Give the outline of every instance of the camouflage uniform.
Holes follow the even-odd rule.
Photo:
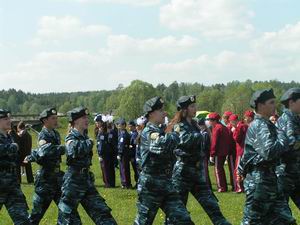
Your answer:
[[[38,163],[42,167],[38,171],[36,175],[35,182],[35,192],[33,198],[33,207],[32,212],[30,216],[30,220],[32,224],[39,224],[40,220],[41,220],[52,201],[52,200],[58,205],[61,195],[61,190],[63,177],[64,173],[60,169],[61,157],[65,152],[65,147],[61,143],[60,137],[59,133],[55,130],[49,130],[44,127],[39,134],[38,141],[39,147],[28,156],[26,158],[28,162],[34,162]],[[81,224],[81,222],[77,211],[75,211],[74,218],[74,224]],[[61,221],[61,213],[59,211],[58,225]]]
[[[149,122],[146,126],[141,135],[141,143],[140,147],[142,171],[140,175],[137,189],[138,193],[138,200],[137,204],[138,212],[134,225],[150,225],[152,224],[158,210],[160,208],[164,211],[170,222],[169,224],[176,225],[185,225],[194,224],[191,220],[189,215],[178,194],[173,187],[171,178],[173,165],[172,160],[172,151],[179,142],[178,134],[173,133],[167,134],[158,126]]]
[[[62,189],[62,196],[59,205],[60,210],[62,211],[63,217],[62,224],[72,224],[71,219],[71,213],[75,211],[80,203],[94,222],[96,225],[117,225],[111,214],[111,210],[107,205],[96,189],[94,182],[94,174],[89,170],[92,163],[92,159],[93,151],[92,153],[93,144],[92,140],[90,140],[88,136],[80,134],[76,129],[72,129],[66,138],[66,146],[67,162],[68,168],[65,174]]]
[[[288,144],[291,150],[288,154],[283,154],[283,163],[281,166],[285,167],[285,172],[282,174],[279,173],[279,179],[281,187],[285,194],[287,199],[291,197],[296,206],[300,209],[300,117],[296,114],[285,108],[284,112],[277,122],[278,127],[283,130],[288,137]]]
[[[245,149],[238,168],[238,174],[245,176],[244,184],[246,195],[246,201],[244,209],[244,217],[242,223],[244,225],[264,225],[295,224],[295,221],[291,214],[288,204],[284,199],[283,192],[280,191],[275,170],[283,153],[286,153],[289,149],[285,146],[288,146],[288,140],[286,136],[282,131],[277,129],[273,123],[259,115],[256,115],[247,132],[245,143]]]
[[[205,170],[205,166],[206,154],[202,146],[203,139],[199,129],[198,128],[194,120],[192,125],[185,120],[178,124],[180,128],[180,143],[175,151],[174,151],[177,156],[177,161],[174,168],[173,177],[173,184],[176,190],[179,191],[182,200],[185,205],[187,204],[188,196],[190,192],[200,204],[208,215],[213,223],[214,224],[222,225],[225,224],[230,224],[224,217],[219,208],[218,201],[211,190],[206,178]]]
[[[12,220],[15,225],[30,225],[27,212],[28,208],[25,197],[21,190],[19,182],[17,176],[17,166],[19,166],[19,161],[20,157],[17,145],[13,141],[10,135],[6,134],[0,133],[0,211],[4,204]]]

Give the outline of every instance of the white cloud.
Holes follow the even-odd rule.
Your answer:
[[[265,33],[262,37],[254,41],[253,45],[255,49],[273,54],[275,52],[279,53],[278,52],[282,53],[286,52],[293,53],[297,53],[298,55],[300,48],[300,21],[294,25],[287,25],[282,29],[277,32],[269,32]]]
[[[38,29],[36,35],[31,42],[31,44],[36,45],[52,43],[58,43],[63,40],[74,39],[84,37],[96,37],[101,35],[105,35],[109,34],[112,30],[108,27],[103,25],[84,25],[77,17],[69,16],[60,17],[50,16],[44,16],[39,20],[38,25]]]
[[[254,29],[252,24],[248,20],[254,13],[246,9],[239,0],[215,0],[211,1],[203,0],[171,0],[171,2],[161,7],[160,12],[160,20],[163,25],[173,30],[196,31],[205,36],[210,37],[224,38],[235,37],[247,37]]]
[[[149,6],[158,5],[163,0],[63,0],[66,1],[73,1],[81,3],[111,3],[120,4],[136,6]]]
[[[107,42],[108,50],[114,54],[125,55],[123,54],[134,55],[146,54],[167,55],[174,54],[187,51],[190,49],[199,45],[199,40],[190,36],[184,36],[180,38],[177,38],[173,36],[168,36],[160,38],[154,38],[140,39],[131,37],[127,35],[109,35]]]
[[[250,79],[257,80],[261,80],[276,79],[286,81],[292,81],[290,80],[300,81],[300,57],[299,53],[300,47],[300,21],[294,25],[287,25],[282,29],[276,32],[269,32],[265,33],[260,37],[252,41],[250,51],[245,53],[242,53],[230,51],[223,51],[214,55],[207,55],[203,54],[198,57],[172,63],[158,63],[153,67],[156,74],[160,74],[162,76],[170,76],[175,73],[179,78],[180,76],[187,77],[190,81],[197,80],[203,80],[210,83],[226,82],[232,80]]]

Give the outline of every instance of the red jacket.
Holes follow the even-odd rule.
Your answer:
[[[247,131],[248,127],[248,125],[243,123],[244,122],[239,122],[237,125],[237,126],[233,133],[233,137],[236,143],[236,155],[238,156],[242,156],[244,151],[245,141]]]
[[[230,152],[231,140],[230,134],[228,128],[221,124],[222,123],[217,123],[212,129],[211,141],[210,156],[214,157],[215,156],[227,156],[229,153]]]

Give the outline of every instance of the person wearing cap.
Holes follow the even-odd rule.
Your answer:
[[[97,138],[97,152],[99,157],[100,165],[102,171],[102,175],[104,184],[107,188],[115,187],[115,174],[114,155],[115,157],[114,147],[109,139],[109,134],[107,124],[107,118],[105,117],[100,119],[103,119],[101,123],[98,128],[97,135],[96,140]]]
[[[11,128],[11,124],[10,111],[4,109],[0,109],[0,211],[3,205],[5,206],[14,224],[19,225],[31,225],[31,224],[28,218],[29,215],[27,211],[28,207],[25,197],[21,189],[20,184],[18,180],[18,167],[20,163],[20,156],[19,149],[18,145],[14,142],[12,138],[8,133]],[[6,221],[1,221],[2,224]]]
[[[248,110],[244,112],[244,124],[248,125],[248,128],[249,126],[254,119],[255,114],[252,110]]]
[[[140,116],[142,117],[137,118],[136,129],[138,133],[138,135],[136,141],[136,153],[135,157],[137,165],[138,172],[140,175],[141,169],[141,157],[140,150],[141,138],[141,134],[147,122],[147,120],[144,116]]]
[[[172,184],[173,151],[179,143],[180,141],[177,131],[167,133],[159,126],[164,123],[165,114],[163,100],[159,97],[155,97],[148,100],[144,105],[143,109],[148,122],[142,132],[140,147],[142,172],[140,174],[137,190],[138,194],[137,207],[137,215],[133,225],[152,225],[159,208],[161,208],[169,219],[170,223],[174,225],[193,225],[189,214],[180,198],[179,194],[175,189]]]
[[[229,117],[234,113],[230,111],[225,111],[223,114],[221,122],[224,126],[227,126],[229,124],[230,125]]]
[[[125,119],[121,118],[120,118],[117,123],[118,129],[118,153],[117,158],[119,162],[120,167],[120,171],[121,187],[124,189],[130,189],[132,188],[130,170],[130,151],[129,147],[130,143],[130,136],[126,128],[127,125]]]
[[[244,153],[240,161],[238,169],[238,179],[241,180],[244,178],[244,186],[246,195],[246,199],[242,224],[288,224],[296,224],[295,219],[291,216],[291,211],[278,184],[278,180],[276,172],[276,168],[282,158],[283,154],[287,153],[291,150],[288,147],[288,138],[282,130],[277,129],[275,125],[269,120],[270,116],[275,113],[276,107],[275,96],[272,89],[265,89],[254,92],[250,102],[250,106],[255,109],[256,113],[254,120],[251,124],[247,131],[245,143]]]
[[[214,163],[214,166],[217,186],[218,190],[216,191],[221,192],[226,192],[227,190],[227,185],[225,172],[224,167],[225,162],[228,155],[229,155],[230,149],[232,146],[232,138],[228,129],[228,128],[223,125],[220,121],[220,116],[217,112],[213,112],[209,114],[208,113],[207,119],[209,122],[212,128],[211,142],[210,155],[210,161]]]
[[[134,172],[134,178],[136,183],[135,188],[137,187],[137,183],[139,175],[138,168],[137,170],[136,153],[137,143],[138,133],[136,128],[136,124],[135,121],[131,120],[130,122],[129,120],[128,126],[130,137],[129,154],[130,161],[132,168]]]
[[[94,132],[95,139],[97,139],[98,133],[103,122],[103,119],[101,114],[97,114],[94,118],[95,125]]]
[[[205,173],[204,163],[206,156],[205,150],[203,147],[203,138],[196,120],[192,119],[196,116],[197,109],[196,104],[196,96],[193,95],[189,96],[183,96],[178,99],[177,104],[177,111],[178,111],[168,127],[168,131],[178,129],[179,131],[180,142],[176,148],[174,148],[174,153],[177,159],[174,167],[172,179],[174,187],[179,193],[184,204],[187,204],[189,192],[191,193],[200,204],[209,217],[213,224],[226,225],[230,224],[224,217],[219,207],[217,200],[208,184]],[[167,224],[172,224],[167,218]]]
[[[244,190],[242,183],[238,181],[237,176],[237,168],[239,164],[240,159],[243,154],[244,145],[245,141],[246,134],[248,127],[248,125],[247,125],[241,121],[240,122],[237,114],[232,114],[229,118],[229,120],[231,124],[232,127],[231,130],[233,137],[235,146],[236,154],[235,152],[236,157],[234,173],[234,179],[235,187],[234,191],[237,193],[241,193],[245,191]]]
[[[236,185],[234,173],[236,157],[236,152],[232,129],[233,128],[231,123],[230,122],[230,116],[235,115],[232,111],[225,111],[223,114],[221,123],[228,128],[230,134],[231,140],[230,150],[228,155],[227,157],[227,161],[229,173],[230,183],[232,187],[232,191],[234,191],[236,189]]]
[[[62,225],[73,224],[72,219],[72,213],[77,210],[79,203],[81,204],[94,223],[98,225],[115,225],[117,224],[111,214],[111,210],[107,205],[104,200],[99,194],[95,186],[94,180],[95,182],[94,174],[89,170],[92,163],[93,149],[93,141],[87,136],[86,131],[89,125],[88,110],[83,107],[77,107],[67,113],[67,114],[72,127],[65,140],[66,142],[66,163],[68,167],[64,177],[62,188],[62,195],[59,203],[59,207],[62,212]]]
[[[56,129],[58,126],[57,110],[52,107],[46,109],[40,114],[39,119],[44,126],[38,136],[38,148],[34,150],[31,154],[25,157],[24,163],[30,163],[34,162],[40,165],[40,168],[37,172],[33,200],[33,207],[29,218],[32,224],[39,224],[53,200],[58,205],[61,195],[62,180],[64,173],[60,170],[61,158],[65,153],[65,146],[61,144],[60,134]],[[73,218],[81,224],[77,211],[74,211]],[[60,211],[58,221],[61,222],[61,213]]]
[[[283,156],[282,165],[285,169],[284,174],[279,176],[279,181],[288,202],[289,196],[300,210],[300,88],[291,88],[283,94],[280,100],[284,107],[283,113],[280,117],[277,122],[277,127],[285,132],[288,138],[288,143],[290,151],[289,153]]]

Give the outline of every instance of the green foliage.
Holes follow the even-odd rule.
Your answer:
[[[168,86],[164,84],[159,84],[155,87],[148,83],[138,80],[134,80],[128,87],[124,87],[121,83],[115,90],[107,91],[73,92],[74,93],[55,93],[39,94],[25,93],[19,90],[12,89],[0,91],[0,108],[8,108],[15,114],[37,114],[45,108],[52,106],[56,106],[59,112],[64,113],[77,106],[87,106],[91,112],[106,113],[113,113],[118,117],[123,117],[127,119],[134,119],[141,115],[144,102],[148,99],[154,96],[162,96],[165,101],[165,108],[171,118],[176,111],[176,102],[179,97],[183,95],[196,95],[199,110],[215,111],[221,113],[226,110],[230,110],[241,115],[246,110],[249,108],[249,101],[253,92],[259,89],[266,88],[273,88],[278,100],[286,90],[292,87],[299,87],[300,83],[294,81],[286,83],[275,80],[267,81],[254,81],[248,80],[244,82],[234,81],[224,84],[216,84],[209,87],[199,83],[179,83],[175,81]],[[277,112],[281,112],[282,107],[279,101],[277,101]]]

